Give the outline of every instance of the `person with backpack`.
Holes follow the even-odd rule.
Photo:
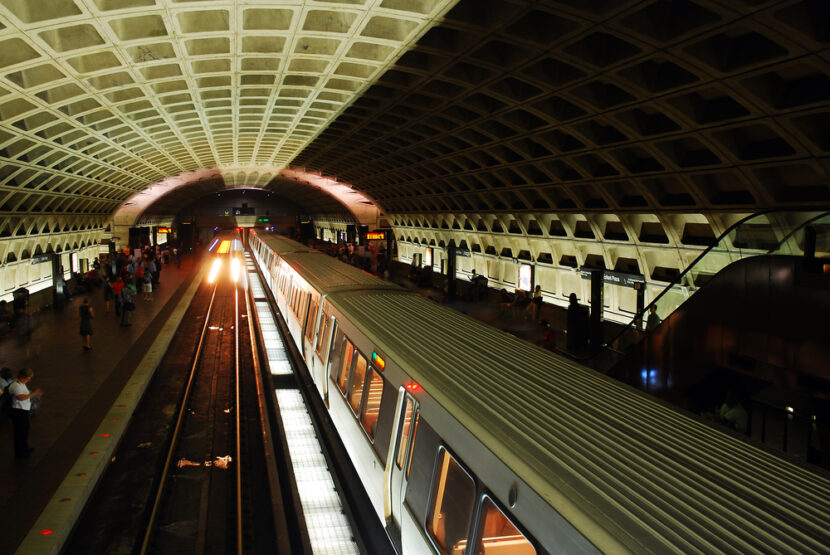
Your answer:
[[[24,367],[18,373],[17,377],[8,388],[12,395],[11,417],[13,428],[15,458],[28,458],[33,450],[28,444],[28,439],[30,424],[29,418],[33,399],[42,397],[43,392],[39,388],[32,392],[28,389],[27,385],[31,380],[34,374],[31,368]]]
[[[133,283],[129,283],[120,291],[121,305],[121,309],[122,313],[121,318],[121,326],[128,326],[132,325],[132,312],[136,309],[133,300],[137,293],[137,291]]]
[[[12,394],[7,390],[13,381],[13,377],[11,369],[7,367],[3,367],[0,371],[0,420],[4,420],[6,417],[10,417],[12,396]]]
[[[148,272],[144,274],[142,288],[143,286],[143,301],[153,301],[152,293],[153,289],[152,277],[152,273]]]

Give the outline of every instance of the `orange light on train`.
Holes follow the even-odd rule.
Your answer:
[[[414,382],[410,382],[405,385],[405,389],[411,393],[415,393],[423,390],[421,387],[418,383]]]
[[[223,240],[220,244],[217,251],[217,254],[226,254],[228,253],[230,249],[231,243],[229,240]]]
[[[376,369],[383,372],[385,365],[385,360],[376,352],[372,352],[372,362]]]

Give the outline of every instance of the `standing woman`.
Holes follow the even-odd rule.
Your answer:
[[[94,317],[94,313],[92,308],[89,304],[89,297],[84,297],[81,307],[79,305],[80,327],[80,334],[83,339],[83,349],[87,350],[91,350],[92,348],[90,344],[90,338],[93,333],[92,325],[92,321]]]
[[[28,444],[29,426],[30,428],[29,416],[32,403],[31,399],[41,397],[43,392],[38,388],[34,392],[30,392],[27,385],[33,376],[33,371],[29,368],[22,368],[18,373],[17,379],[8,387],[13,396],[11,416],[13,428],[15,458],[28,458],[32,451]]]
[[[110,304],[114,297],[113,285],[111,278],[105,276],[104,281],[104,285],[103,289],[105,305],[105,312],[108,313],[110,312]]]

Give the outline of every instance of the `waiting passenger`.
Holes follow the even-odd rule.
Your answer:
[[[656,312],[657,309],[656,304],[651,304],[649,311],[650,313],[647,320],[646,327],[646,331],[651,331],[661,324],[661,319]]]
[[[567,311],[567,348],[569,352],[574,353],[582,352],[587,347],[589,317],[588,308],[579,304],[575,293],[569,294],[569,305]]]
[[[722,422],[739,432],[746,434],[748,429],[748,415],[746,410],[741,404],[739,395],[734,390],[730,390],[727,394],[725,401],[720,408],[718,416]]]
[[[28,458],[33,450],[28,444],[29,429],[30,425],[29,418],[33,399],[42,396],[42,391],[38,389],[31,393],[27,386],[34,374],[30,368],[23,368],[18,372],[17,379],[8,387],[13,396],[11,416],[13,427],[14,449],[16,458]]]
[[[93,333],[92,322],[94,318],[94,311],[90,305],[90,301],[88,297],[84,297],[82,303],[79,307],[80,327],[80,334],[82,337],[82,346],[84,350],[92,350],[90,343],[90,338]]]
[[[542,291],[540,285],[536,285],[532,296],[531,303],[527,306],[527,310],[530,316],[533,321],[539,321],[539,319],[543,302]]]
[[[128,326],[132,325],[132,312],[136,309],[133,300],[137,293],[134,283],[129,283],[123,287],[120,293],[121,303],[121,326]]]
[[[499,293],[500,298],[499,303],[499,313],[502,314],[510,310],[512,305],[515,300],[515,295],[511,295],[505,288],[502,288]]]
[[[519,289],[515,289],[515,298],[511,306],[511,314],[515,316],[521,315],[527,307],[531,305],[531,299],[526,291]]]
[[[536,344],[550,351],[556,351],[556,338],[554,330],[550,326],[548,321],[543,319],[540,323],[540,327],[542,334],[541,338],[536,341]]]

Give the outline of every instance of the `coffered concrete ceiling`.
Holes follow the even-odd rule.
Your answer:
[[[126,198],[171,176],[206,169],[216,169],[230,183],[251,164],[275,176],[451,6],[455,0],[378,0],[253,2],[169,0],[0,0],[0,154],[4,160],[0,184],[0,212],[109,214]]]
[[[341,191],[343,199],[362,192],[360,204],[385,211],[393,223],[408,215],[544,215],[633,215],[670,230],[666,214],[686,213],[695,224],[721,228],[709,214],[741,214],[774,207],[829,204],[830,98],[830,3],[823,0],[309,0],[305,1],[157,0],[0,0],[0,215],[0,237],[56,228],[31,222],[84,217],[84,226],[100,226],[120,205],[141,191],[200,172],[210,173],[213,185],[282,188],[320,210],[334,209],[300,186],[317,180]]]

